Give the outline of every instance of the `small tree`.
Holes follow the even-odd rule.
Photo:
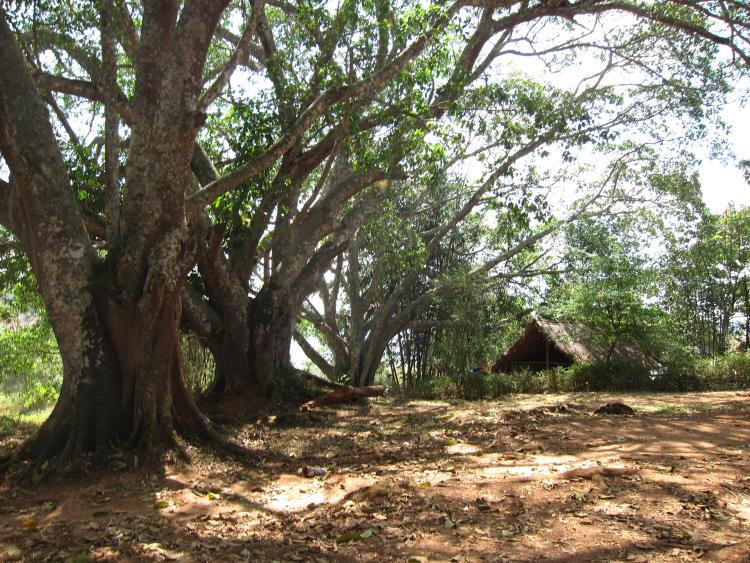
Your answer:
[[[545,313],[559,319],[586,323],[595,329],[594,334],[605,352],[605,364],[612,369],[616,344],[625,341],[640,343],[648,350],[656,349],[650,338],[663,317],[655,302],[659,294],[658,275],[655,259],[644,252],[645,239],[636,228],[643,225],[643,216],[614,216],[604,219],[585,220],[570,226],[565,233],[564,262],[569,271],[567,275],[552,279],[546,297]]]

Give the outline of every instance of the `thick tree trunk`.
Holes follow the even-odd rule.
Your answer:
[[[119,443],[127,428],[125,412],[122,402],[121,380],[114,352],[103,336],[103,329],[92,300],[76,332],[61,328],[61,322],[50,319],[57,338],[63,362],[64,374],[60,396],[50,416],[32,439],[25,444],[20,453],[21,457],[42,460],[58,456],[67,461],[83,452],[102,452],[112,444]],[[71,348],[72,341],[76,341],[76,348],[86,352],[77,355]]]
[[[226,264],[219,262],[221,258],[217,256],[210,264],[201,264],[200,269],[209,294],[210,307],[198,297],[199,302],[207,309],[206,316],[214,315],[215,322],[196,320],[195,316],[201,317],[200,312],[189,315],[188,322],[194,325],[210,325],[204,329],[199,326],[192,326],[199,333],[211,352],[215,362],[215,372],[214,379],[204,398],[208,404],[216,404],[226,395],[240,396],[257,390],[251,388],[250,376],[251,372],[248,353],[249,342],[247,289],[237,276],[232,275]]]
[[[221,299],[222,307],[217,307],[218,299],[213,303],[214,310],[220,308],[221,326],[215,333],[202,339],[213,355],[216,365],[214,379],[205,397],[205,401],[211,406],[220,405],[253,410],[274,391],[272,383],[296,372],[291,365],[290,352],[291,342],[298,309],[297,302],[269,284],[253,298],[244,297],[232,307],[228,306],[229,292],[224,291]]]
[[[248,318],[249,339],[248,346],[248,356],[250,368],[250,385],[262,395],[266,394],[272,381],[293,371],[290,356],[290,350],[298,309],[290,297],[269,284],[263,288],[250,304]]]
[[[133,450],[144,456],[157,455],[166,449],[177,447],[176,433],[210,439],[216,436],[208,421],[197,409],[188,392],[182,375],[179,351],[179,299],[170,295],[160,306],[144,310],[136,306],[126,306],[107,300],[95,310],[90,309],[80,329],[74,334],[67,327],[63,339],[77,338],[85,352],[88,367],[82,370],[70,353],[62,352],[66,374],[58,403],[36,436],[23,447],[22,456],[41,460],[58,456],[64,461],[86,452],[105,454],[115,447]]]
[[[145,12],[134,100],[125,192],[118,194],[119,182],[111,182],[113,208],[122,196],[122,216],[107,218],[111,226],[122,221],[117,243],[110,240],[105,261],[101,260],[86,231],[46,109],[37,93],[25,59],[0,8],[0,151],[10,171],[8,219],[31,263],[59,346],[64,370],[61,394],[51,416],[19,454],[40,460],[56,457],[66,460],[87,452],[102,454],[117,446],[152,455],[176,444],[176,430],[217,437],[195,407],[182,380],[178,333],[181,288],[194,261],[198,242],[190,240],[184,209],[184,190],[189,178],[189,159],[196,132],[189,109],[200,84],[189,77],[200,77],[206,49],[222,5],[219,1],[208,10],[185,9],[180,16],[195,33],[171,36],[179,12],[176,4]]]

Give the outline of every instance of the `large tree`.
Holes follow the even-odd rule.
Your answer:
[[[244,185],[281,161],[300,166],[298,144],[305,132],[336,104],[350,103],[381,88],[422,51],[462,5],[458,3],[414,19],[413,41],[395,45],[378,64],[334,82],[325,66],[331,55],[322,44],[317,80],[295,114],[283,114],[278,140],[271,140],[248,162],[236,162],[231,171],[219,176],[196,141],[210,105],[217,99],[240,62],[252,66],[248,56],[256,36],[264,46],[258,54],[273,81],[275,59],[262,2],[256,3],[240,37],[217,69],[209,68],[218,38],[225,36],[219,20],[236,17],[237,12],[226,12],[228,2],[146,2],[141,6],[103,2],[95,12],[88,5],[73,14],[51,9],[42,21],[31,20],[32,12],[1,13],[0,32],[0,147],[11,176],[3,186],[3,221],[21,242],[36,275],[64,360],[65,374],[59,402],[37,437],[28,444],[24,453],[42,458],[58,454],[67,459],[87,450],[102,451],[118,443],[148,452],[174,444],[175,430],[213,433],[186,393],[180,370],[178,330],[184,281],[196,262],[211,263],[221,246],[221,231],[212,229],[205,208],[226,192]],[[104,191],[100,206],[89,209],[85,202],[77,202],[61,144],[50,122],[45,100],[57,114],[75,149],[84,148],[59,103],[43,91],[57,91],[104,104]],[[326,194],[330,198],[312,211],[333,217],[350,196],[386,176],[385,165],[350,173]],[[263,223],[278,202],[294,196],[296,187],[287,174],[279,175],[256,214],[257,237],[263,234]],[[265,305],[253,309],[248,326],[260,326],[259,349],[284,357],[273,349],[274,334],[263,340]],[[100,30],[101,61],[85,36],[92,30]],[[266,377],[276,364],[264,366],[261,357],[249,357]],[[124,144],[126,161],[122,178],[119,157]],[[312,227],[325,230],[330,227],[319,220]],[[128,133],[126,143],[118,139],[123,129]],[[55,56],[53,64],[44,59],[49,52]],[[289,260],[297,260],[292,244]]]
[[[280,375],[291,373],[289,350],[295,320],[304,301],[336,256],[349,246],[354,234],[386,195],[386,181],[418,173],[407,161],[409,153],[417,150],[444,121],[469,121],[457,115],[494,97],[512,105],[520,85],[499,83],[474,88],[475,83],[489,79],[494,64],[524,38],[529,39],[537,33],[532,26],[562,13],[597,13],[604,7],[597,3],[582,3],[572,12],[555,12],[551,6],[518,5],[457,11],[458,18],[444,27],[452,34],[438,34],[420,57],[379,92],[356,103],[328,109],[332,120],[315,132],[301,137],[289,148],[260,189],[256,181],[250,193],[225,202],[219,216],[229,225],[223,251],[198,261],[201,275],[185,290],[186,320],[215,355],[217,370],[210,397],[243,395],[257,400]],[[329,80],[377,70],[414,31],[414,13],[403,6],[356,6],[346,4],[333,14],[304,12],[282,4],[272,19],[260,14],[259,48],[268,67],[270,114],[264,114],[239,96],[234,97],[231,115],[243,124],[224,140],[233,163],[248,153],[254,158],[260,149],[251,132],[283,134],[289,123],[306,112],[306,102],[322,94],[322,63],[336,68]],[[647,82],[641,90],[657,92],[666,103],[645,108],[635,101],[624,113],[644,127],[663,113],[701,112],[698,89],[723,87],[722,73],[712,67],[712,48],[682,70],[678,56],[654,59],[652,53],[685,36],[664,23],[678,24],[678,20],[658,11],[659,24],[642,27],[619,39],[603,38],[593,48],[609,54],[609,61],[571,96],[561,95],[562,107],[545,105],[539,92],[526,92],[514,110],[536,120],[531,132],[517,124],[486,118],[484,134],[497,127],[494,146],[506,148],[505,161],[495,160],[488,179],[456,217],[454,225],[512,168],[515,161],[547,143],[584,136],[592,130],[579,122],[579,131],[572,131],[579,102],[585,100],[591,110],[604,108],[603,96],[614,94],[604,75],[627,67],[646,69]],[[370,381],[391,328],[380,335],[358,382]],[[561,55],[591,47],[575,34],[547,51]],[[301,46],[297,38],[300,28],[318,30]],[[605,114],[610,130],[620,123],[623,115]],[[668,99],[657,86],[666,84],[677,96]],[[357,28],[357,40],[338,53],[353,32]],[[448,224],[435,238],[433,249],[452,226]],[[310,58],[305,49],[320,49],[321,56]],[[219,178],[216,172],[204,181],[213,182]]]
[[[388,182],[404,177],[399,164],[405,152],[424,135],[424,124],[443,118],[471,82],[482,79],[507,46],[534,37],[536,24],[617,10],[648,22],[653,47],[669,49],[670,40],[683,36],[700,54],[695,70],[711,74],[712,45],[726,45],[744,62],[748,8],[735,2],[651,3],[593,0],[570,2],[463,1],[435,5],[343,2],[338,8],[310,3],[148,0],[141,3],[104,0],[97,4],[25,6],[0,11],[0,152],[10,174],[0,187],[0,219],[19,240],[31,263],[64,361],[64,379],[58,405],[24,453],[41,458],[105,451],[112,443],[149,452],[175,444],[175,431],[212,433],[188,395],[181,376],[178,329],[183,303],[193,307],[191,315],[215,334],[222,357],[218,388],[264,390],[276,371],[285,369],[295,312],[325,263],[333,259],[368,215]],[[242,150],[222,136],[230,106],[252,127]],[[692,70],[677,87],[692,110],[699,111]],[[80,132],[89,121],[102,131],[103,160]],[[202,280],[188,287],[184,281],[197,264]],[[82,182],[92,170],[101,167],[101,181]],[[60,124],[53,127],[48,108]]]

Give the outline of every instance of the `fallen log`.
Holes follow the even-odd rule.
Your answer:
[[[385,387],[378,385],[376,386],[355,387],[349,386],[345,386],[307,402],[300,406],[300,411],[308,411],[318,407],[352,401],[359,398],[381,396],[385,393]]]

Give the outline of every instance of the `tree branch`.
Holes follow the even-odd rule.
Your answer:
[[[119,119],[117,105],[118,96],[117,73],[117,55],[113,30],[115,9],[113,0],[101,0],[100,17],[100,29],[102,53],[102,79],[104,87],[105,115],[105,214],[107,221],[107,240],[110,252],[120,247],[120,196],[119,173]]]
[[[268,168],[300,140],[302,136],[316,120],[331,104],[348,100],[371,92],[388,82],[400,72],[417,56],[421,53],[435,34],[442,29],[460,7],[460,3],[454,3],[438,20],[429,31],[415,41],[401,53],[388,65],[367,78],[345,87],[332,87],[320,95],[295,121],[284,135],[260,156],[252,162],[235,169],[220,179],[210,184],[189,198],[189,205],[204,207],[226,192],[253,178]]]
[[[253,5],[253,10],[251,19],[246,25],[241,37],[237,38],[235,49],[212,84],[207,89],[197,104],[197,111],[204,114],[208,108],[222,92],[229,82],[238,65],[247,63],[249,57],[252,38],[256,32],[259,14],[264,10],[264,0],[256,0]]]
[[[333,378],[334,369],[332,365],[328,363],[322,355],[318,353],[315,349],[299,331],[295,329],[293,332],[293,337],[305,354],[321,371],[325,375],[330,378]]]

